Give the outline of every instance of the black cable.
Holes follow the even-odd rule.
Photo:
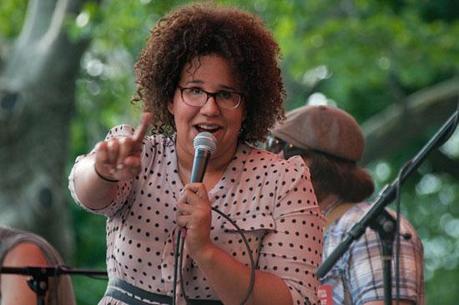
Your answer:
[[[174,264],[173,293],[172,304],[175,305],[176,303],[176,291],[177,277],[177,273],[180,272],[180,283],[182,292],[187,304],[189,303],[189,299],[186,294],[185,289],[183,284],[182,267],[183,258],[184,238],[181,237],[181,230],[179,230],[177,234],[176,245],[176,250],[174,254]],[[251,267],[249,284],[246,295],[242,301],[240,305],[244,305],[248,300],[253,290],[255,282],[255,272],[256,268],[255,263],[251,249],[246,237],[240,227],[228,216],[214,207],[211,209],[216,212],[233,225],[238,233],[241,237],[247,249],[250,261],[250,269]]]
[[[253,255],[246,237],[243,232],[240,228],[236,223],[236,222],[231,219],[225,214],[220,211],[216,208],[212,207],[212,210],[219,214],[232,224],[236,229],[237,231],[241,236],[245,245],[249,256],[250,264],[250,277],[249,284],[245,298],[242,300],[241,305],[244,305],[248,300],[253,290],[253,289],[255,282],[255,273],[256,267],[255,262],[253,258]]]
[[[178,270],[180,274],[180,285],[182,292],[184,298],[186,303],[187,304],[191,303],[187,295],[186,294],[184,285],[183,280],[182,268],[183,262],[183,251],[185,242],[185,238],[181,238],[179,242],[180,252],[180,257],[179,261]]]
[[[178,246],[180,242],[181,238],[181,228],[177,228],[180,230],[177,232],[176,245],[176,249],[174,253],[174,265],[173,282],[172,301],[172,305],[176,305],[176,297],[177,297],[176,293],[176,289],[178,265],[178,260],[180,256],[180,253],[177,252],[180,251],[180,247]]]
[[[396,239],[395,252],[395,269],[396,291],[396,304],[399,305],[400,295],[400,248],[401,244],[400,225],[400,215],[401,217],[400,206],[401,206],[400,199],[401,182],[402,178],[401,178],[405,173],[406,169],[411,165],[411,159],[401,168],[398,174],[397,181],[395,189],[396,216],[396,228],[395,235]]]
[[[108,278],[106,277],[97,276],[89,275],[85,275],[85,277],[87,277],[91,279],[105,281],[107,281]]]

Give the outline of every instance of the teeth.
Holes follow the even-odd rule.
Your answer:
[[[215,125],[198,125],[197,127],[201,129],[210,130],[214,130],[219,128],[219,126]]]

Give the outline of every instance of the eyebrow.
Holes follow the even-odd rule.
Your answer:
[[[204,83],[204,81],[200,80],[192,80],[184,83],[187,85],[203,85]],[[237,92],[239,91],[234,87],[220,84],[221,85],[217,85],[222,88],[219,90],[227,90]]]

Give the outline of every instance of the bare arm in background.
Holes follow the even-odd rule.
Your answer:
[[[4,274],[1,277],[1,305],[28,305],[37,303],[37,298],[35,292],[28,286],[27,281],[30,277],[22,275]],[[5,257],[3,263],[4,267],[14,267],[39,266],[47,266],[48,264],[46,259],[41,249],[36,245],[32,243],[28,243],[24,242],[17,245],[8,252]]]

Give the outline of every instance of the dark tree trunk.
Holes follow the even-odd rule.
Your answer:
[[[73,21],[79,12],[84,1],[70,0],[30,0],[22,32],[5,59],[0,72],[0,176],[0,223],[36,232],[46,238],[67,257],[73,252],[73,233],[68,209],[66,205],[68,196],[65,167],[68,154],[69,132],[70,121],[75,102],[75,81],[79,71],[81,57],[88,45],[87,40],[70,41],[65,26],[68,21]]]

